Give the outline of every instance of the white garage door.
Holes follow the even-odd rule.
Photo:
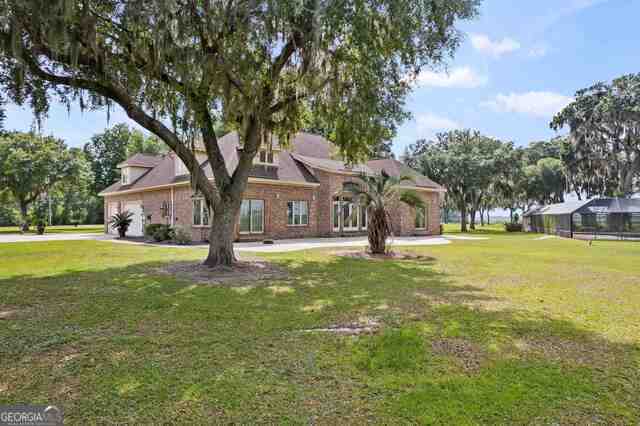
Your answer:
[[[119,203],[117,202],[113,202],[108,204],[107,219],[106,217],[107,223],[108,223],[114,215],[118,213],[119,209]],[[117,230],[112,228],[110,224],[107,225],[108,229],[108,233],[111,234],[115,235],[117,234]]]
[[[139,236],[143,236],[143,212],[142,207],[140,201],[136,202],[127,202],[124,206],[124,210],[133,213],[132,222],[128,229],[127,236],[132,236],[134,237]]]

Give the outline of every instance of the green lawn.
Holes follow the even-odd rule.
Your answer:
[[[70,225],[64,225],[52,226],[46,227],[45,232],[47,234],[72,233],[104,233],[104,225],[99,225],[80,225],[76,226]],[[0,227],[0,234],[16,234],[20,232],[19,227]],[[29,233],[36,234],[36,227],[31,225]]]
[[[159,274],[155,268],[165,263],[202,257],[203,249],[169,249],[90,241],[0,244],[0,311],[15,311],[0,322],[0,403],[56,403],[63,408],[69,423],[203,423],[386,424],[638,424],[640,416],[640,243],[584,242],[562,239],[535,240],[539,235],[505,234],[494,231],[482,234],[489,240],[455,241],[449,245],[409,249],[434,259],[430,261],[371,261],[332,256],[328,250],[268,255],[269,259],[290,268],[291,279],[261,286],[257,283],[223,287],[199,285]],[[301,330],[377,320],[383,327],[374,334],[355,337]]]

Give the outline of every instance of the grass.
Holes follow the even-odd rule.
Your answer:
[[[339,257],[322,250],[267,255],[269,259],[290,269],[289,280],[263,284],[245,283],[228,287],[204,286],[158,273],[157,268],[165,263],[202,258],[204,249],[169,249],[90,241],[0,245],[0,311],[12,311],[8,319],[0,320],[0,403],[56,403],[63,407],[68,423],[148,423],[189,421],[193,423],[382,424],[637,424],[640,420],[640,285],[640,244],[617,242],[587,243],[563,239],[536,240],[537,235],[509,234],[492,230],[475,232],[490,239],[457,241],[445,246],[413,247],[406,250],[435,258],[431,261],[371,261]],[[355,337],[302,330],[354,323],[375,318],[382,326],[377,333]]]
[[[475,230],[468,229],[468,233],[473,234],[485,234],[498,233],[504,236],[509,235],[505,233],[504,223],[496,223],[482,226],[478,224]],[[461,233],[459,223],[451,223],[443,225],[443,232],[446,234],[456,234]]]
[[[70,225],[59,225],[46,227],[45,234],[75,233],[104,233],[104,225],[98,224],[100,225],[80,225],[76,226]],[[4,226],[0,228],[0,234],[16,234],[20,233],[20,228],[16,226]],[[36,227],[32,225],[27,233],[36,234]]]

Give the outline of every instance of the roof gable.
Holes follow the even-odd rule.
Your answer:
[[[435,182],[399,161],[394,159],[381,159],[377,160],[371,160],[366,163],[368,167],[372,169],[375,173],[380,173],[384,170],[388,175],[397,177],[406,176],[410,176],[413,180],[415,186],[423,188],[429,188],[439,190],[444,190],[444,187]]]
[[[120,168],[129,166],[130,167],[135,167],[152,168],[159,164],[163,157],[164,156],[158,155],[153,155],[137,153],[117,165]]]
[[[278,166],[255,164],[248,175],[252,178],[295,184],[317,184],[318,180],[311,171],[315,169],[324,170],[332,173],[347,174],[372,174],[379,173],[383,170],[390,175],[395,176],[409,175],[413,177],[415,187],[439,190],[445,189],[441,186],[396,160],[375,160],[352,166],[342,161],[331,158],[332,146],[328,140],[321,136],[300,132],[293,137],[288,150],[278,150]],[[137,153],[122,165],[141,164],[150,169],[132,183],[124,186],[117,182],[102,191],[101,194],[123,191],[143,190],[149,188],[169,185],[189,181],[189,175],[179,176],[174,175],[175,154],[171,153],[163,156],[151,156]],[[240,146],[238,132],[230,132],[217,140],[229,174],[233,174],[238,164]],[[200,164],[207,177],[213,178],[213,173],[207,160]],[[273,138],[272,143],[279,147],[277,138]]]

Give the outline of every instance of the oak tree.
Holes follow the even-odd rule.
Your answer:
[[[333,139],[348,159],[360,159],[403,114],[403,103],[413,77],[421,68],[437,65],[454,53],[462,38],[455,26],[458,20],[476,16],[480,0],[261,0],[148,0],[0,0],[0,85],[14,102],[29,102],[37,114],[45,115],[51,97],[90,108],[121,106],[130,118],[165,142],[191,171],[193,189],[201,193],[214,214],[206,265],[231,264],[234,260],[233,247],[234,227],[254,157],[262,144],[268,144],[274,134],[283,145],[302,126],[305,113],[309,111],[329,127]],[[218,120],[239,133],[242,146],[235,170],[227,169],[214,127]],[[203,144],[214,178],[210,181],[195,157],[194,144]]]
[[[640,177],[640,74],[629,74],[615,79],[610,83],[601,82],[577,92],[574,101],[557,114],[551,123],[551,127],[557,130],[566,126],[570,129],[569,139],[574,149],[571,160],[572,180],[586,189],[589,195],[600,195],[628,197],[637,189],[636,185]]]

